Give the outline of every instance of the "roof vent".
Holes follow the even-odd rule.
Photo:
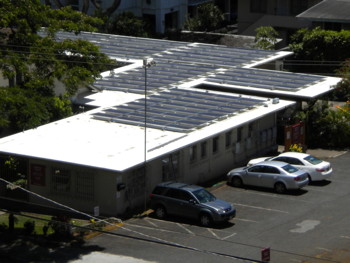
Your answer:
[[[272,102],[272,104],[278,104],[279,102],[279,98],[274,98]]]

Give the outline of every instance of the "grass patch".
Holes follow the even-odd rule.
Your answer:
[[[15,219],[15,225],[14,223],[15,229],[16,230],[21,230],[25,228],[26,221],[27,222],[34,222],[34,233],[39,235],[43,235],[44,233],[43,228],[44,230],[44,226],[47,226],[52,217],[51,215],[47,215],[30,213],[24,213],[24,212],[19,215],[14,215]],[[0,215],[0,226],[3,228],[8,228],[9,224],[9,213],[5,213]],[[76,226],[81,226],[89,224],[89,220],[73,219],[69,222]],[[47,234],[51,234],[54,232],[52,228],[48,228],[46,235]]]

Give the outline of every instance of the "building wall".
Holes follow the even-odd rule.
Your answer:
[[[245,165],[249,159],[277,149],[276,138],[276,114],[274,113],[244,125],[213,136],[205,140],[196,142],[184,148],[160,157],[147,163],[145,171],[143,164],[138,167],[129,170],[122,173],[70,164],[34,159],[29,159],[29,190],[47,198],[92,215],[97,207],[101,215],[119,216],[136,209],[147,209],[147,205],[149,194],[157,183],[172,180],[195,184],[203,184],[215,180],[224,179],[227,172],[232,168]],[[46,205],[53,205],[48,201],[30,194],[30,201]],[[122,184],[126,188],[119,189]]]
[[[265,26],[273,26],[280,34],[280,38],[287,39],[291,33],[300,28],[307,28],[311,26],[311,22],[304,20],[297,19],[295,16],[321,1],[319,0],[247,0],[238,0],[238,33],[244,35],[253,36],[257,35],[255,31],[258,27]]]
[[[28,170],[29,178],[29,190],[47,198],[81,211],[93,214],[96,207],[98,207],[100,212],[104,214],[115,215],[123,213],[125,209],[123,204],[125,196],[120,193],[123,191],[117,191],[117,185],[123,182],[123,175],[113,172],[74,165],[55,162],[50,162],[42,160],[30,159]],[[30,195],[30,201],[45,205],[52,205],[51,201]]]

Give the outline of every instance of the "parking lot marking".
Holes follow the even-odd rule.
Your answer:
[[[196,235],[194,233],[181,224],[180,223],[176,223],[177,225],[189,233],[189,234],[194,235]]]
[[[157,224],[156,224],[148,219],[145,218],[145,221],[151,225],[155,227],[157,227]]]
[[[341,238],[350,239],[350,236],[340,236]]]
[[[237,220],[240,221],[250,222],[254,223],[258,223],[258,221],[248,219],[238,218],[236,216],[235,221]]]
[[[237,203],[234,203],[235,206],[240,206],[256,209],[264,210],[274,212],[289,214],[289,212],[281,210],[268,208],[255,206],[246,205]]]
[[[295,202],[309,203],[313,203],[310,201],[305,200],[298,198],[294,198],[293,196],[287,195],[283,195],[272,193],[268,193],[260,192],[255,190],[245,189],[238,189],[234,188],[235,191],[238,191],[246,194],[264,196],[262,197],[267,197],[279,199],[283,199]]]
[[[298,227],[294,229],[290,230],[290,232],[299,233],[304,233],[315,228],[316,226],[320,224],[320,221],[316,220],[305,220],[300,223],[296,224]]]
[[[219,236],[215,235],[217,234],[215,233],[210,229],[208,227],[208,230],[215,238],[220,239]]]
[[[238,233],[232,233],[232,234],[221,239],[224,240],[225,240],[231,237],[236,235]]]

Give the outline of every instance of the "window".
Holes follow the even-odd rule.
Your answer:
[[[286,162],[293,165],[303,165],[303,163],[299,160],[295,158],[287,157],[286,156],[286,161],[284,162]]]
[[[171,180],[175,180],[178,178],[179,172],[179,153],[176,153],[172,154],[162,160],[162,180],[165,181]]]
[[[128,176],[127,182],[128,188],[128,192],[129,198],[133,198],[138,197],[145,194],[145,171],[144,167],[140,167],[142,168],[135,169],[130,176]]]
[[[197,156],[197,147],[195,144],[194,146],[190,147],[190,161],[192,162],[196,160]]]
[[[237,129],[237,142],[241,142],[242,140],[242,133],[243,129],[244,128],[240,127]]]
[[[77,172],[76,175],[76,185],[75,194],[78,198],[79,197],[86,199],[93,199],[94,197],[94,175],[93,173],[85,172]]]
[[[201,145],[201,158],[205,158],[207,155],[207,142],[202,142]]]
[[[259,173],[263,172],[264,168],[265,167],[258,165],[260,166],[255,166],[248,169],[249,172]]]
[[[69,170],[66,170],[57,168],[53,168],[52,170],[51,183],[51,191],[61,193],[69,193],[70,191],[71,179],[71,175]]]
[[[225,147],[227,148],[231,146],[232,142],[232,131],[230,131],[226,133],[225,136]]]
[[[214,137],[212,143],[213,141],[213,149],[212,147],[213,153],[217,153],[219,150],[219,137]]]
[[[263,171],[264,173],[273,174],[278,174],[280,173],[278,169],[274,167],[269,166],[265,166]]]
[[[66,3],[67,6],[71,6],[73,10],[78,11],[79,9],[79,0],[67,0]]]
[[[255,13],[266,13],[267,11],[267,0],[250,0],[250,12]]]
[[[251,122],[248,127],[248,136],[249,138],[253,136],[253,125]]]

